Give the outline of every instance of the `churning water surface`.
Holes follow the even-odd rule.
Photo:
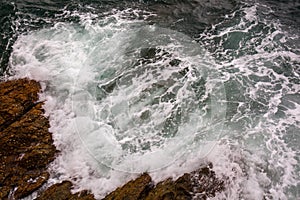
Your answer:
[[[23,4],[18,2],[6,3],[13,11],[7,16],[12,30],[3,28],[2,39],[6,44],[7,65],[3,64],[6,57],[3,52],[1,59],[2,71],[6,70],[4,79],[27,77],[39,81],[44,89],[39,99],[44,100],[46,113],[49,117],[55,144],[60,153],[50,167],[51,177],[49,184],[69,178],[76,186],[75,190],[90,189],[98,199],[143,172],[149,172],[156,181],[178,176],[211,162],[218,177],[226,177],[226,190],[218,195],[214,199],[299,199],[299,176],[300,81],[299,77],[300,61],[299,16],[289,18],[300,3],[291,1],[287,10],[281,9],[282,4],[269,1],[259,3],[254,1],[240,2],[220,18],[210,21],[198,13],[202,10],[193,4],[186,7],[188,11],[170,17],[158,9],[150,9],[141,2],[113,3],[106,1],[61,3],[61,8],[53,7],[51,0],[37,5],[29,1]],[[170,9],[185,6],[180,0],[168,4]],[[197,19],[202,26],[197,30]]]

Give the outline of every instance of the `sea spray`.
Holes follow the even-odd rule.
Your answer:
[[[298,137],[299,127],[299,35],[278,22],[267,17],[272,10],[263,4],[243,3],[240,9],[226,16],[224,20],[199,35],[198,44],[182,33],[155,25],[148,24],[147,20],[142,17],[131,17],[143,12],[132,9],[121,11],[114,10],[110,13],[99,15],[94,12],[83,13],[76,11],[65,12],[62,17],[77,19],[72,22],[61,20],[49,26],[20,35],[14,46],[10,61],[11,78],[26,77],[41,81],[44,92],[41,96],[41,100],[46,100],[45,108],[51,124],[50,131],[54,133],[55,144],[61,152],[51,167],[52,178],[50,183],[68,179],[73,181],[77,189],[91,189],[98,199],[143,171],[150,171],[155,181],[159,181],[171,176],[176,177],[185,172],[191,171],[208,162],[212,163],[218,177],[226,177],[226,191],[218,195],[215,199],[296,199],[299,195],[299,156]]]

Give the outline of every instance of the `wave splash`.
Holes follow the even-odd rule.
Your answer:
[[[120,17],[124,14],[121,12],[92,24],[88,15],[83,16],[80,24],[58,23],[53,27],[36,31],[20,37],[15,44],[11,60],[12,68],[17,77],[27,77],[40,81],[43,86],[44,93],[42,98],[46,100],[45,107],[47,114],[50,118],[51,127],[50,131],[54,133],[55,143],[61,154],[56,160],[52,167],[61,178],[73,178],[79,185],[88,184],[89,189],[97,189],[100,196],[111,190],[136,174],[148,171],[161,178],[170,174],[170,165],[178,175],[184,172],[181,165],[186,162],[186,158],[192,156],[197,152],[197,158],[193,162],[206,159],[207,154],[211,152],[222,132],[222,127],[226,109],[224,88],[222,82],[214,68],[214,61],[200,45],[184,34],[168,29],[146,24],[142,21],[127,20]],[[106,184],[114,179],[118,184],[114,183]],[[200,166],[192,165],[189,170]],[[112,175],[119,178],[112,179]],[[102,188],[99,192],[99,184]]]
[[[225,20],[201,35],[199,44],[180,32],[148,24],[145,20],[127,17],[146,13],[136,10],[114,11],[100,17],[96,14],[74,12],[68,13],[62,16],[80,18],[78,22],[57,22],[54,26],[34,31],[21,35],[14,45],[10,61],[10,65],[14,78],[27,77],[40,81],[43,86],[42,100],[46,100],[45,107],[57,147],[61,152],[51,167],[53,182],[70,178],[78,188],[91,189],[98,199],[143,171],[149,171],[157,182],[172,175],[175,177],[198,168],[201,163],[212,162],[217,175],[229,177],[226,191],[218,195],[215,199],[258,199],[278,197],[285,199],[296,197],[299,178],[296,157],[299,151],[293,141],[299,128],[299,108],[296,66],[300,63],[296,48],[290,49],[290,40],[276,23],[270,23],[261,16],[257,5],[247,6],[227,17]],[[280,71],[282,65],[286,65],[286,71]]]

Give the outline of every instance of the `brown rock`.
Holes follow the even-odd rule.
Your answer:
[[[31,184],[24,184],[24,183],[19,185],[17,190],[15,194],[15,196],[22,195],[20,196],[24,196],[24,197],[29,195],[36,190],[42,186],[49,178],[49,173],[48,172],[44,172],[36,174],[36,178],[35,179],[31,178],[33,177],[32,174],[27,175],[23,176],[23,181],[25,180]]]
[[[4,199],[13,198],[18,199],[27,196],[40,187],[48,180],[49,175],[46,171],[46,167],[54,158],[56,152],[51,135],[48,131],[49,125],[48,119],[43,116],[44,112],[42,108],[42,103],[37,103],[40,86],[37,82],[25,79],[21,79],[0,83],[0,199]]]
[[[187,185],[182,184],[178,184],[171,179],[168,179],[164,181],[157,184],[153,190],[151,190],[146,199],[149,200],[168,200],[177,199],[187,200],[192,199],[192,194],[189,192],[193,189],[189,187],[191,185],[187,184]]]
[[[61,183],[53,185],[50,187],[39,196],[36,200],[93,200],[95,199],[93,195],[88,193],[87,191],[82,191],[78,193],[73,194],[71,193],[72,183],[69,181],[64,181]]]
[[[194,198],[201,200],[205,200],[210,197],[214,197],[217,192],[221,192],[224,188],[224,180],[218,179],[212,169],[212,165],[209,165],[193,172],[187,173],[180,177],[175,181],[170,178],[164,181],[160,182],[154,186],[150,176],[145,173],[135,180],[129,182],[122,187],[117,189],[104,198],[106,200],[190,200]]]
[[[35,105],[35,103],[38,99],[38,93],[40,90],[40,84],[35,81],[30,80],[26,79],[20,79],[18,80],[9,81],[0,83],[1,84],[0,93],[0,131],[2,130],[23,115]]]
[[[196,199],[203,200],[207,199],[209,197],[214,197],[216,192],[221,192],[224,188],[224,181],[217,179],[214,172],[212,171],[211,166],[207,166],[199,169],[199,170],[189,173],[185,174],[174,181],[172,179],[168,179],[164,181],[159,183],[152,189],[145,200],[165,200],[169,199],[178,200],[188,200],[197,197]]]
[[[141,175],[141,176],[134,180],[130,181],[122,187],[118,188],[114,191],[105,197],[104,200],[132,200],[145,199],[150,190],[152,189],[153,185],[151,178],[147,173],[145,173]]]

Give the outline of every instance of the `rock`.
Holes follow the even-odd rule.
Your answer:
[[[0,103],[1,101],[0,108],[0,132],[7,127],[13,122],[14,122],[35,106],[36,102],[38,99],[38,94],[40,90],[40,86],[39,83],[25,79],[21,79],[17,80],[4,82],[0,84]]]
[[[217,192],[220,192],[225,189],[224,186],[224,181],[217,178],[211,168],[207,166],[193,172],[185,174],[174,181],[172,179],[168,179],[159,183],[153,188],[145,199],[148,200],[165,200],[169,199],[184,200],[189,200],[193,198],[198,197],[196,199],[200,200],[204,200],[210,197],[214,197]]]
[[[32,80],[22,79],[0,83],[0,169],[0,199],[19,199],[27,196],[40,187],[48,180],[49,175],[46,169],[47,165],[53,160],[56,150],[51,135],[48,131],[49,125],[48,119],[43,114],[42,103],[37,102],[40,89],[40,84]]]
[[[89,192],[85,190],[74,194],[71,193],[72,183],[69,181],[64,181],[61,183],[53,185],[50,187],[39,196],[36,200],[93,200],[95,199],[93,195],[88,193]]]
[[[54,158],[56,151],[51,134],[48,130],[49,126],[49,121],[44,115],[44,111],[42,108],[42,103],[38,102],[38,94],[40,91],[40,85],[36,81],[25,79],[19,79],[0,83],[0,173],[0,199],[19,199],[27,196],[41,187],[49,178],[49,174],[47,171],[47,166]],[[74,194],[71,193],[72,182],[65,181],[60,184],[56,184],[52,186],[45,191],[41,191],[38,199],[57,199],[90,200],[95,198],[86,191]]]
[[[145,199],[150,190],[152,189],[153,185],[151,178],[147,173],[145,173],[141,175],[141,176],[134,180],[130,181],[122,187],[118,188],[114,191],[105,197],[104,200],[132,200]]]
[[[214,197],[217,192],[222,192],[225,188],[223,179],[218,179],[215,174],[210,165],[205,167],[204,167],[190,173],[187,173],[180,177],[175,181],[170,178],[164,181],[158,183],[154,186],[150,176],[146,173],[142,175],[135,180],[129,182],[122,187],[117,189],[105,197],[105,200],[139,200],[143,199],[148,200],[189,200],[195,198],[201,200],[206,200],[207,198]]]

